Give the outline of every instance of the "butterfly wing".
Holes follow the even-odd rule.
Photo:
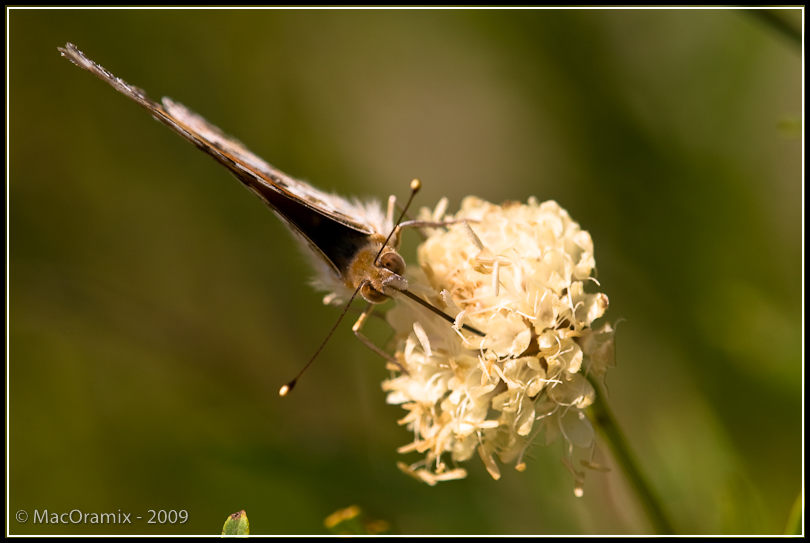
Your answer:
[[[151,100],[143,90],[127,83],[87,57],[71,42],[59,49],[60,53],[78,66],[94,74],[120,92],[151,112],[153,116],[230,170],[238,179],[261,198],[326,262],[333,273],[343,278],[352,256],[361,248],[369,243],[369,237],[380,232],[387,227],[379,206],[367,205],[348,201],[335,195],[325,193],[290,177],[258,157],[237,140],[226,135],[219,129],[181,104],[164,97],[160,103]]]

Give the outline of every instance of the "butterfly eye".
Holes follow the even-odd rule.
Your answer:
[[[402,275],[405,270],[405,263],[401,256],[398,253],[390,251],[380,256],[379,264],[383,267],[398,275]]]
[[[387,300],[389,297],[373,288],[370,283],[367,282],[362,285],[360,289],[360,293],[363,298],[369,302],[374,303],[381,303]]]

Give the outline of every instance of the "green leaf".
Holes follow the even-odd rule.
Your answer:
[[[244,535],[249,535],[249,523],[245,510],[240,511],[232,514],[227,518],[222,530],[222,535],[235,535],[239,536]]]

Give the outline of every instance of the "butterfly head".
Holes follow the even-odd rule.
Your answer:
[[[385,246],[380,252],[380,248],[385,239],[382,235],[380,240],[375,240],[357,253],[350,267],[347,277],[347,286],[354,289],[359,288],[360,295],[367,301],[371,303],[381,303],[387,300],[392,294],[392,290],[399,291],[407,289],[407,281],[403,276],[406,266],[404,260],[393,247]]]

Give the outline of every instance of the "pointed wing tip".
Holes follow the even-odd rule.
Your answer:
[[[73,43],[67,42],[64,47],[56,47],[62,57],[66,58],[74,64],[80,66],[88,64],[90,61]]]

